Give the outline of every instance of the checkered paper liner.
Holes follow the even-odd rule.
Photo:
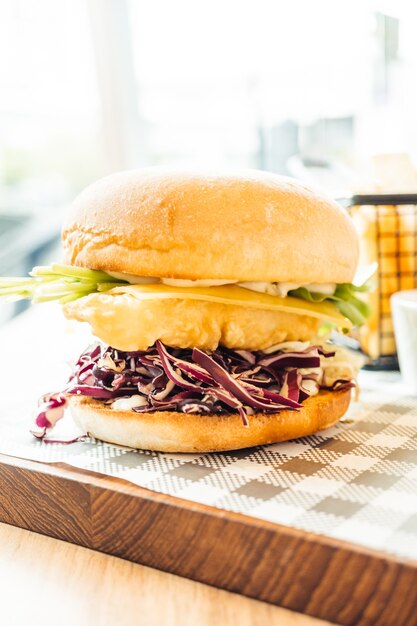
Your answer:
[[[355,405],[348,421],[314,435],[289,442],[218,454],[171,454],[127,449],[90,439],[69,445],[54,445],[41,443],[31,438],[27,431],[27,423],[5,420],[0,422],[0,452],[43,462],[63,462],[76,467],[122,478],[148,489],[277,523],[382,550],[403,558],[417,560],[417,399],[398,392],[397,378],[391,374],[377,375],[368,373],[363,384],[360,403]]]

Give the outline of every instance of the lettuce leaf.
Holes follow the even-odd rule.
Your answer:
[[[13,300],[30,299],[36,302],[44,302],[55,300],[63,304],[95,292],[104,292],[117,286],[129,284],[127,282],[114,277],[102,271],[60,264],[53,264],[49,266],[35,267],[27,278],[0,278],[0,295]],[[330,295],[309,291],[305,286],[289,291],[288,295],[312,302],[320,303],[327,300],[335,304],[339,311],[356,326],[363,325],[370,314],[370,306],[355,295],[358,293],[369,291],[372,287],[369,280],[360,286],[346,283],[337,285],[335,293]]]
[[[334,293],[330,295],[314,292],[310,292],[306,287],[301,287],[297,289],[289,291],[288,295],[306,300],[310,302],[319,302],[328,301],[333,302],[340,312],[346,317],[356,326],[360,326],[364,324],[371,313],[371,309],[369,305],[361,299],[356,296],[356,293],[363,293],[372,290],[373,284],[368,279],[364,284],[357,286],[347,283],[338,284]]]

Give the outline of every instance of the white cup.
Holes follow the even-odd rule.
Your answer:
[[[400,368],[402,377],[410,392],[417,395],[417,290],[400,291],[391,296],[391,306],[397,350]]]

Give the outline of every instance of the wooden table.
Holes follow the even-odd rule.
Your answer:
[[[55,539],[0,523],[0,623],[9,626],[29,626],[70,625],[121,626],[135,624],[181,626],[212,626],[278,624],[282,626],[310,626],[328,623],[170,574],[165,573]],[[49,305],[30,310],[0,330],[0,351],[2,355],[16,355],[16,346],[34,350],[47,349],[51,351],[64,350],[73,342],[71,336],[61,334],[64,324]],[[21,383],[16,379],[16,389],[9,388],[0,394],[0,410],[8,410],[16,393],[21,393]]]
[[[147,626],[212,626],[263,626],[267,624],[278,624],[284,626],[311,626],[327,623],[224,591],[64,542],[0,523],[0,622],[8,626],[22,626],[28,624],[32,626],[83,626],[92,625],[99,626],[143,624]]]

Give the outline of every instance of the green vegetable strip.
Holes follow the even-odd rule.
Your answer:
[[[111,282],[116,282],[122,284],[126,282],[111,276],[104,271],[94,270],[78,267],[55,263],[50,266],[39,266],[34,268],[30,274],[32,276],[38,276],[51,275],[89,281],[98,283],[102,281]]]
[[[0,295],[12,300],[31,299],[35,302],[45,302],[55,300],[63,304],[95,292],[105,292],[119,285],[129,284],[128,282],[115,278],[103,271],[93,270],[60,264],[53,264],[49,266],[34,267],[30,274],[30,278],[0,278]],[[332,295],[310,292],[307,288],[303,287],[290,291],[288,295],[312,302],[321,302],[326,301],[333,302],[340,312],[356,326],[363,325],[370,314],[370,307],[355,294],[371,290],[371,286],[369,280],[362,285],[358,287],[351,284],[339,284]]]
[[[128,284],[127,282],[117,279],[102,271],[93,270],[59,264],[53,264],[49,266],[34,267],[30,274],[31,278],[0,278],[0,297],[4,296],[11,300],[30,299],[37,303],[57,300],[62,304],[85,296],[98,291],[106,291],[118,285]]]
[[[288,295],[300,298],[312,302],[319,302],[328,301],[333,302],[340,312],[352,322],[356,326],[360,326],[364,324],[369,316],[371,311],[369,305],[362,300],[356,297],[355,292],[363,293],[372,290],[372,283],[368,281],[358,287],[352,284],[345,283],[337,285],[334,295],[328,295],[314,292],[310,292],[307,288],[303,287],[290,291]]]

